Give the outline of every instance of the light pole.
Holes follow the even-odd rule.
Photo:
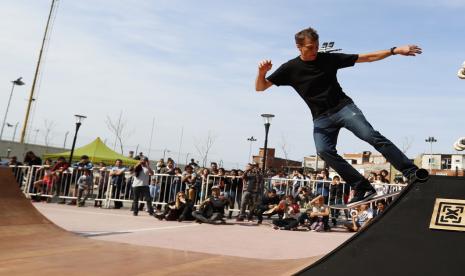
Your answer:
[[[250,162],[253,162],[253,159],[251,151],[252,151],[252,146],[253,142],[257,141],[258,140],[254,137],[252,136],[248,138],[247,137],[247,141],[251,142],[250,143],[249,152],[248,159],[250,159]]]
[[[65,134],[64,143],[63,144],[63,148],[66,148],[66,144],[67,138],[69,134],[69,132],[68,130]]]
[[[13,81],[11,81],[12,83],[12,88],[10,93],[9,98],[6,109],[3,121],[2,120],[2,125],[0,133],[0,140],[2,139],[3,135],[3,133],[7,118],[7,116],[13,93],[15,85],[21,86],[25,84],[22,80],[22,77],[19,77],[19,78]]]
[[[260,116],[262,116],[264,120],[265,130],[264,153],[263,159],[262,172],[265,177],[266,170],[266,166],[267,150],[268,138],[268,134],[271,123],[272,118],[275,117],[273,114],[263,114]]]
[[[76,114],[75,116],[74,114],[76,121],[76,125],[75,134],[73,140],[72,146],[69,159],[69,165],[70,163],[71,165],[74,152],[77,136],[78,132],[83,120],[87,118],[86,116],[82,115],[80,115]]]
[[[14,125],[8,123],[6,123],[7,127],[12,127],[14,126],[14,130],[12,138],[11,142],[12,140],[14,143],[16,135],[16,134],[18,123],[18,122]]]
[[[438,141],[434,138],[436,137],[427,137],[429,138],[425,139],[425,142],[430,143],[430,156],[429,161],[430,173],[430,175],[432,171],[433,151],[433,143]]]
[[[165,160],[166,152],[170,153],[171,151],[165,148],[163,152],[163,160]]]
[[[190,154],[191,153],[187,153],[186,156],[186,160],[185,164],[186,166],[190,163],[188,163],[188,158]]]
[[[35,145],[37,142],[37,137],[40,130],[41,129],[34,129],[33,131],[35,132],[34,143]]]

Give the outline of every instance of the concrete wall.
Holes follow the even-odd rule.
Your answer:
[[[16,142],[0,140],[0,159],[6,159],[10,156],[17,156],[19,161],[23,161],[24,156],[27,151],[32,151],[38,156],[42,158],[42,155],[46,153],[54,153],[66,151],[69,151],[69,149],[53,147],[48,147],[41,145],[23,144]]]

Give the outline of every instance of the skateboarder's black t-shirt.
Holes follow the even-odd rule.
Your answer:
[[[314,120],[323,115],[332,114],[338,111],[348,104],[353,103],[352,99],[345,94],[339,84],[336,75],[338,69],[353,66],[358,58],[357,54],[325,53],[318,53],[317,58],[312,61],[303,61],[299,56],[283,64],[266,79],[277,86],[284,85],[292,86],[299,94],[307,104],[311,111]]]

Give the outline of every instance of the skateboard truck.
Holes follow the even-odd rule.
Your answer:
[[[429,176],[429,172],[426,170],[422,168],[418,169],[413,173],[414,174],[409,175],[408,180],[409,184],[417,182],[421,183],[426,182]]]

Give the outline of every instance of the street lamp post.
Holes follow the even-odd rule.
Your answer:
[[[34,129],[35,134],[34,139],[34,144],[37,144],[37,140],[38,134],[40,130],[41,129]]]
[[[188,158],[190,154],[189,151],[186,155],[186,159],[185,163],[186,167],[189,163],[188,162]]]
[[[3,135],[4,128],[6,124],[7,116],[13,93],[15,85],[21,86],[25,84],[22,80],[22,77],[21,77],[13,81],[12,82],[12,88],[10,93],[9,98],[6,109],[3,121],[2,120],[2,125],[0,133],[0,140],[2,139]]]
[[[63,146],[64,150],[66,148],[66,144],[67,138],[69,134],[69,132],[68,130],[65,134],[65,136]]]
[[[249,158],[251,162],[253,162],[252,151],[252,146],[253,142],[257,141],[258,140],[254,137],[252,136],[246,139],[250,142],[249,153],[248,160]]]
[[[434,138],[436,137],[427,137],[429,138],[425,139],[425,142],[430,143],[430,156],[429,161],[430,173],[431,175],[432,169],[433,153],[433,143],[438,141]]]
[[[78,132],[83,120],[87,118],[86,116],[76,114],[75,116],[74,114],[76,121],[76,125],[75,134],[73,140],[72,146],[69,159],[69,165],[70,163],[71,165],[74,152],[77,136]]]
[[[165,160],[166,152],[170,153],[171,151],[165,148],[163,152],[163,160]]]
[[[262,116],[264,120],[265,130],[265,135],[264,150],[263,161],[262,172],[264,176],[266,172],[266,164],[268,140],[268,134],[271,123],[271,121],[274,116],[273,114],[264,114],[260,115]]]

